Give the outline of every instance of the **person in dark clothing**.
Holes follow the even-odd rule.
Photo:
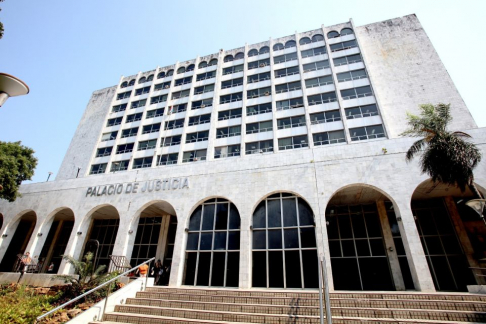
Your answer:
[[[154,281],[154,285],[160,285],[160,281],[163,275],[163,272],[164,270],[160,259],[156,261],[156,262],[153,269],[154,273],[154,277],[155,277]]]

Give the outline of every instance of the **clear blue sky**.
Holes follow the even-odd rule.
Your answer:
[[[19,141],[35,150],[39,163],[32,181],[37,182],[45,181],[50,170],[56,175],[75,130],[93,91],[117,84],[121,75],[129,75],[205,55],[215,53],[221,48],[229,49],[291,34],[348,21],[351,17],[357,26],[416,13],[479,126],[486,126],[485,100],[480,97],[486,92],[486,43],[483,37],[486,1],[429,0],[411,1],[376,0],[372,1],[359,0],[277,1],[262,0],[228,1],[198,1],[96,0],[77,1],[55,0],[44,1],[6,0],[1,5],[0,19],[5,25],[5,36],[0,41],[0,71],[17,76],[28,84],[31,90],[30,95],[9,99],[0,110],[0,141]]]

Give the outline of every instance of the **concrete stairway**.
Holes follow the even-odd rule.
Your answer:
[[[293,323],[319,323],[319,303],[317,291],[308,292],[287,290],[247,290],[174,288],[150,287],[144,292],[138,292],[136,298],[128,298],[125,304],[116,306],[114,312],[105,314],[103,323],[127,323],[140,324],[163,323],[270,323],[274,324]],[[486,295],[477,295],[452,293],[448,294],[438,293],[429,294],[417,293],[384,292],[376,293],[359,293],[331,293],[331,304],[333,323],[429,323],[486,323]]]

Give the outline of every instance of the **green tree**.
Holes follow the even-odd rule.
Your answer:
[[[4,29],[3,24],[4,23],[0,22],[0,39],[2,38],[4,34]],[[0,2],[2,2],[5,0],[0,0]],[[0,11],[2,10],[0,7]]]
[[[468,186],[478,200],[482,198],[474,183],[474,179],[473,170],[481,160],[481,153],[478,148],[474,144],[467,141],[471,136],[463,132],[458,131],[452,132],[447,129],[448,125],[452,120],[450,112],[450,104],[439,104],[435,106],[430,104],[420,105],[420,116],[418,116],[407,113],[408,124],[409,128],[400,135],[404,136],[421,137],[408,150],[406,156],[407,161],[412,160],[417,154],[421,152],[420,161],[422,172],[428,174],[434,182],[439,182],[458,187],[463,193]]]
[[[15,201],[16,198],[20,196],[18,189],[21,183],[26,180],[30,180],[34,173],[34,170],[37,165],[37,159],[33,156],[34,151],[31,149],[20,144],[22,142],[4,142],[0,141],[0,198],[5,199],[11,202]]]

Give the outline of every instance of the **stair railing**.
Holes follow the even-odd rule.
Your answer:
[[[326,261],[324,257],[319,260],[319,293],[320,315],[320,324],[324,324],[323,303],[323,291],[324,289],[324,294],[326,314],[326,320],[327,324],[332,324],[332,319],[330,302],[330,298],[328,284],[328,278],[327,274]]]
[[[133,271],[137,269],[144,264],[150,263],[156,259],[154,257],[138,265],[133,268],[128,270],[112,279],[103,283],[96,287],[84,293],[79,296],[74,298],[63,304],[40,316],[36,318],[35,323],[61,309],[70,304],[108,285],[107,289],[107,293],[102,313],[100,315],[100,320],[102,320],[104,314],[106,309],[107,303],[109,296],[111,284],[119,278],[128,274]],[[142,281],[141,291],[145,291],[147,284],[149,271],[147,271],[144,284]]]

